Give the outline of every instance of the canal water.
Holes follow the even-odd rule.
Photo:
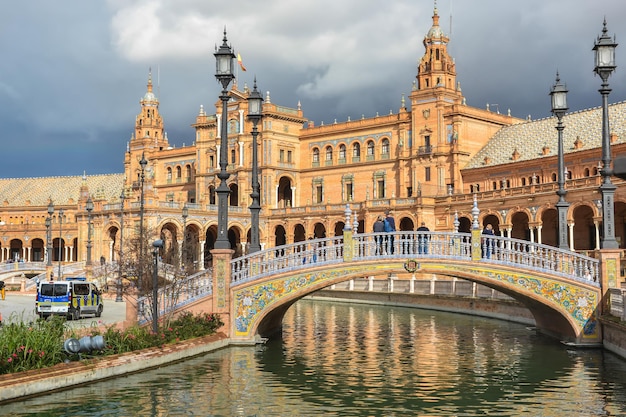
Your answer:
[[[626,362],[613,354],[597,349],[574,350],[540,335],[522,325],[477,317],[405,308],[346,304],[307,300],[296,303],[286,314],[282,337],[261,346],[228,348],[163,368],[1,406],[0,416],[355,416],[622,416],[626,415]]]

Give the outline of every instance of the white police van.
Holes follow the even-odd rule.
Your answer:
[[[95,317],[100,317],[103,311],[103,303],[102,294],[95,283],[86,281],[85,277],[76,277],[61,281],[51,281],[41,282],[38,284],[36,300],[36,312],[40,318],[45,319],[52,315],[60,315],[65,316],[70,320],[76,320],[85,315],[95,315]]]

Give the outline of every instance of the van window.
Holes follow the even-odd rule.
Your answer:
[[[74,294],[77,295],[89,295],[89,284],[79,284],[75,283],[74,286]]]
[[[46,296],[55,296],[66,295],[68,287],[66,284],[41,284],[40,291],[41,295]]]

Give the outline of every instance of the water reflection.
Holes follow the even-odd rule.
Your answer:
[[[337,416],[471,416],[485,414],[503,416],[605,416],[625,414],[626,363],[613,355],[599,350],[569,350],[554,341],[537,335],[520,325],[474,317],[401,308],[299,301],[286,313],[282,339],[270,340],[266,346],[229,348],[171,366],[0,407],[2,416]]]

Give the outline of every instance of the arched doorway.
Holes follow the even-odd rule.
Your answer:
[[[411,231],[415,230],[415,226],[413,221],[412,219],[407,217],[402,217],[399,223],[399,230],[402,231]]]
[[[343,222],[337,222],[335,225],[334,236],[341,236],[343,235],[343,231],[345,227],[345,223]]]
[[[279,208],[289,207],[293,207],[293,202],[291,180],[287,177],[280,177],[279,183],[277,193],[278,193],[277,198],[277,203]]]
[[[274,238],[274,245],[277,246],[281,246],[286,244],[286,232],[283,226],[282,225],[278,225],[275,229]]]
[[[558,246],[557,219],[557,211],[554,207],[543,211],[541,218],[542,227],[541,230],[541,241],[540,243],[556,247]]]
[[[595,226],[593,218],[594,214],[592,208],[586,205],[582,205],[575,208],[573,212],[574,223],[573,234],[574,248],[570,249],[579,250],[592,250],[596,247],[595,230]]]
[[[487,214],[483,219],[482,227],[483,229],[489,224],[491,224],[493,228],[494,232],[495,235],[500,236],[501,232],[499,228],[499,218],[494,214]]]
[[[326,231],[325,226],[321,223],[316,223],[314,226],[314,238],[325,238],[326,236]]]
[[[45,261],[44,260],[44,243],[42,239],[36,238],[32,240],[31,244],[32,250],[31,257],[30,261],[39,262]]]
[[[178,241],[178,233],[176,225],[171,223],[167,223],[161,228],[160,236],[163,241],[163,247],[161,250],[162,262],[166,264],[178,266],[178,262],[180,258],[179,254]]]
[[[513,238],[523,240],[530,241],[530,237],[529,220],[528,215],[524,212],[516,212],[512,217],[512,226],[511,233],[510,237]]]
[[[462,217],[458,218],[459,222],[458,232],[465,233],[471,233],[472,225],[472,221],[467,217]]]
[[[238,185],[236,183],[232,183],[229,187],[230,188],[229,201],[229,205],[232,206],[238,206],[239,204],[239,197],[238,193],[239,189]]]
[[[215,243],[217,234],[217,226],[212,224],[207,230],[205,234],[204,253],[204,268],[206,269],[212,267],[212,256],[211,252],[214,248]]]
[[[304,226],[300,224],[297,224],[294,228],[294,243],[297,242],[305,241],[306,239],[306,232]]]

